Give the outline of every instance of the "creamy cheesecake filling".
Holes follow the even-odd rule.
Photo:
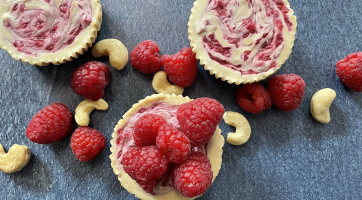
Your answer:
[[[290,10],[282,0],[209,0],[207,5],[197,27],[196,31],[202,38],[202,43],[209,55],[210,59],[222,65],[237,71],[244,75],[248,75],[257,74],[268,71],[269,69],[277,67],[277,60],[285,45],[285,31],[292,32],[294,26],[288,14]]]
[[[180,125],[176,117],[176,112],[179,106],[180,105],[174,105],[167,103],[157,103],[152,105],[152,106],[148,108],[144,108],[140,109],[137,113],[132,116],[125,125],[117,130],[116,149],[116,156],[117,160],[116,164],[117,168],[123,168],[122,161],[122,155],[127,152],[130,147],[136,147],[133,137],[135,125],[136,121],[144,115],[152,113],[153,114],[157,114],[163,117],[169,124],[178,129],[179,129]],[[155,195],[162,195],[168,193],[173,190],[169,177],[164,177],[167,179],[162,181],[154,187],[154,191]],[[206,153],[206,146],[193,147],[191,151],[198,151]]]
[[[8,41],[10,43],[20,52],[33,56],[38,56],[39,53],[54,53],[73,43],[75,39],[92,21],[92,6],[90,0],[0,0],[0,10],[6,12],[2,14],[1,22],[4,26],[0,26],[0,32],[3,33],[3,39]]]

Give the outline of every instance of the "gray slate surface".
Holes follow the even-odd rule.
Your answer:
[[[211,76],[200,65],[196,82],[185,90],[184,94],[193,98],[206,96],[217,99],[224,105],[226,110],[241,112],[249,121],[252,128],[252,134],[248,143],[242,146],[232,146],[226,143],[224,149],[222,169],[212,186],[200,199],[210,200],[223,199],[362,199],[362,145],[361,128],[362,94],[351,91],[340,82],[335,72],[335,63],[350,53],[361,51],[361,35],[362,31],[361,14],[362,1],[358,0],[289,0],[290,4],[298,19],[297,35],[291,56],[283,67],[277,73],[295,73],[304,78],[307,85],[302,105],[295,111],[281,112],[275,107],[256,115],[250,114],[241,110],[234,99],[237,86],[228,84]],[[122,72],[111,68],[111,82],[105,91],[105,97],[111,108],[107,111],[93,111],[90,126],[103,132],[107,140],[106,150],[92,162],[81,163],[75,159],[70,148],[70,134],[65,140],[48,145],[41,145],[30,142],[25,135],[25,130],[31,117],[44,106],[54,102],[64,103],[73,111],[83,98],[73,93],[70,87],[70,78],[72,71],[87,61],[95,60],[104,62],[110,66],[107,57],[94,59],[89,51],[79,58],[60,66],[39,67],[13,60],[6,51],[0,50],[0,141],[7,151],[14,143],[27,145],[33,153],[29,163],[22,171],[12,174],[0,173],[0,199],[136,199],[122,188],[112,170],[109,159],[111,134],[120,117],[135,103],[154,92],[151,85],[152,75],[145,75],[135,71],[129,63]],[[194,0],[142,0],[102,0],[103,10],[103,23],[97,41],[107,38],[117,38],[123,42],[129,51],[141,41],[148,39],[158,42],[162,54],[173,54],[189,44],[187,30],[187,23]],[[324,126],[313,119],[309,110],[310,99],[316,91],[326,87],[333,88],[337,93],[337,97],[331,107],[332,121]],[[233,129],[222,121],[220,125],[224,136]]]

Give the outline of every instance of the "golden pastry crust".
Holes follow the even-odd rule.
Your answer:
[[[284,27],[283,33],[285,41],[285,45],[276,61],[277,66],[270,69],[264,72],[256,74],[250,75],[243,75],[238,71],[232,69],[219,64],[219,63],[212,60],[203,45],[202,38],[197,32],[199,21],[203,14],[205,9],[209,2],[209,0],[198,0],[194,2],[194,3],[189,20],[188,27],[189,27],[188,31],[189,35],[190,45],[197,58],[204,67],[204,68],[210,72],[210,75],[214,74],[216,78],[221,78],[222,81],[226,81],[230,84],[240,84],[251,83],[266,79],[269,76],[277,71],[285,62],[289,57],[293,47],[295,38],[296,30],[297,25],[296,16],[293,15],[294,11],[290,8],[290,3],[286,0],[282,0],[289,9],[288,15],[290,22],[294,25],[291,31]]]
[[[16,60],[20,60],[23,62],[27,62],[32,65],[45,66],[51,63],[55,65],[59,65],[68,61],[72,61],[74,57],[76,58],[81,55],[91,47],[95,40],[100,29],[102,20],[102,7],[99,0],[90,0],[92,8],[93,15],[92,16],[92,20],[88,27],[86,28],[77,36],[72,44],[66,46],[62,49],[53,53],[41,53],[37,56],[32,56],[18,51],[11,43],[4,39],[0,37],[0,47],[6,51]],[[5,13],[7,8],[6,6],[0,6],[0,13]],[[0,23],[0,30],[6,31],[6,29],[2,23]],[[5,33],[0,33],[1,34],[7,34]]]
[[[195,198],[188,198],[181,195],[177,193],[173,188],[171,192],[163,195],[158,195],[154,196],[146,192],[139,186],[137,182],[130,177],[123,169],[122,167],[117,166],[116,149],[117,130],[125,126],[131,117],[141,109],[144,108],[148,108],[156,103],[169,103],[173,105],[179,105],[191,101],[190,97],[184,97],[181,95],[170,95],[161,93],[148,96],[144,99],[133,105],[131,109],[126,112],[116,126],[112,135],[111,146],[111,156],[110,154],[111,164],[114,172],[118,177],[121,184],[128,192],[134,194],[138,198],[146,200],[165,200],[169,199],[176,200],[189,200]],[[218,126],[217,129],[212,137],[206,147],[207,155],[209,159],[212,166],[213,176],[213,181],[218,174],[221,167],[222,159],[222,148],[224,144],[224,139],[221,133],[221,131]]]

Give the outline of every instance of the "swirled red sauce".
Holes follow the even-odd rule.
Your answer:
[[[243,75],[249,75],[261,73],[277,66],[277,59],[285,44],[284,30],[291,32],[294,26],[288,15],[289,9],[282,0],[210,0],[200,20],[200,24],[198,32],[202,37],[203,45],[212,60],[232,69],[238,71]]]
[[[40,53],[54,53],[73,43],[75,39],[84,29],[88,27],[92,20],[92,8],[90,0],[24,0],[14,0],[10,3],[8,11],[2,15],[2,22],[10,35],[11,41],[9,41],[18,51],[29,55],[36,56]]]

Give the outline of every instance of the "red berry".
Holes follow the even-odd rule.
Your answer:
[[[125,172],[133,179],[147,192],[153,194],[153,187],[160,181],[161,181],[163,176],[167,169],[168,161],[161,150],[156,146],[147,146],[145,147],[132,147],[123,155],[122,160],[122,164]]]
[[[211,185],[213,177],[213,173],[211,169],[211,165],[209,160],[206,155],[200,152],[192,152],[188,158],[188,159],[181,163],[175,166],[172,172],[171,178],[173,187],[182,195],[188,197],[193,197],[198,196],[204,193]]]
[[[264,88],[265,87],[258,83],[251,83],[253,84],[249,84],[241,85],[237,90],[236,95],[237,101],[240,107],[245,111],[256,114],[268,109],[272,106],[273,103],[270,94],[268,90]]]
[[[186,135],[179,131],[175,128],[167,124],[163,124],[159,129],[158,134],[156,141],[157,145],[163,152],[167,159],[171,162],[175,163],[179,163],[187,159],[191,151],[191,148],[190,141]]]
[[[174,55],[164,55],[161,57],[161,61],[164,66],[164,70],[166,73],[170,81],[175,84],[181,87],[187,87],[191,85],[194,81],[196,77],[197,71],[197,61],[194,53],[193,53],[191,48],[187,47],[185,47],[179,52]]]
[[[177,118],[180,124],[180,131],[184,133],[189,139],[192,146],[199,146],[204,144],[208,142],[213,135],[215,131],[217,126],[220,122],[224,112],[224,107],[216,100],[204,97],[205,98],[199,98],[189,102],[180,105],[176,113]]]
[[[133,135],[135,142],[136,146],[144,146],[155,145],[156,143],[156,136],[157,138],[159,128],[164,124],[167,123],[163,117],[159,115],[155,114],[145,114],[135,122],[134,135]]]
[[[68,134],[71,130],[73,126],[73,120],[71,112],[68,107],[63,104],[59,103],[54,103],[45,107],[38,112],[30,121],[28,126],[26,130],[26,136],[33,142],[41,144],[47,144],[64,139]]]
[[[294,110],[298,108],[302,101],[303,96],[305,88],[305,83],[303,79],[299,76],[295,74],[283,74],[279,75],[276,75],[270,78],[268,82],[268,86],[273,102],[280,110],[285,111],[289,111]]]
[[[82,96],[82,97],[96,101],[104,96],[104,90],[107,84],[108,85],[110,80],[109,75],[109,67],[105,64],[100,62],[92,61],[93,62],[88,62],[84,64],[74,71],[71,78],[71,87],[75,93]]]
[[[134,68],[142,73],[148,74],[152,74],[156,72],[161,70],[162,66],[161,60],[160,59],[159,48],[156,42],[149,40],[145,40],[137,45],[131,52],[130,55],[130,60],[131,64]]]
[[[348,87],[351,89],[356,92],[362,92],[362,52],[356,52],[358,53],[353,53],[348,55],[344,58],[337,62],[336,72],[341,81]]]
[[[71,147],[74,154],[76,158],[77,159],[83,162],[91,160],[97,155],[103,151],[105,147],[106,143],[106,142],[105,138],[101,132],[95,129],[88,127],[78,127],[74,132],[72,135],[71,140]]]

